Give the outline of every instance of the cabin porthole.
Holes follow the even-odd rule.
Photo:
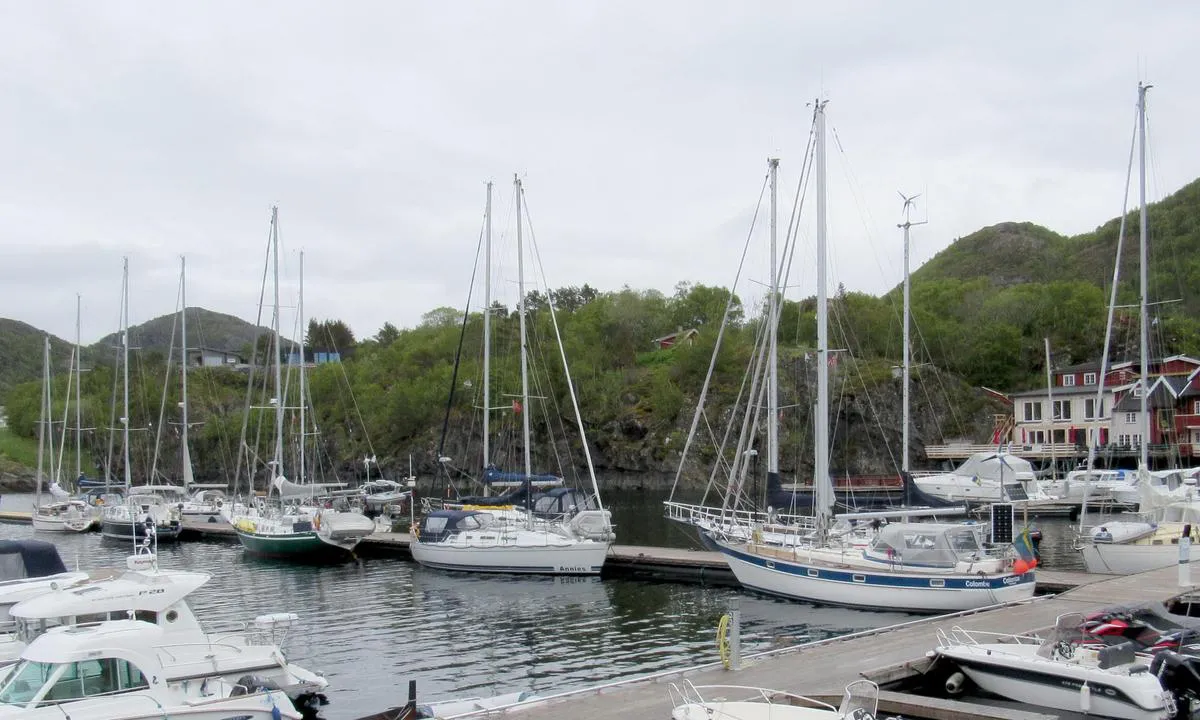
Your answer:
[[[178,619],[178,615],[177,611],[173,610],[169,610],[165,615],[165,620],[169,623],[173,623]]]

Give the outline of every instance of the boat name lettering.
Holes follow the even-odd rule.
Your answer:
[[[990,583],[988,581],[978,580],[966,580],[964,586],[970,588],[986,588],[990,587]]]
[[[1006,585],[1010,585],[1020,583],[1022,580],[1022,576],[1008,576],[1003,579],[1003,583]]]
[[[151,589],[139,591],[138,595],[141,596],[156,594],[160,594],[165,593],[165,588],[157,588],[155,589]]]
[[[585,572],[588,570],[586,568],[579,566],[560,566],[559,569],[560,572]]]

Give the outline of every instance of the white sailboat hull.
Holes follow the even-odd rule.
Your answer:
[[[953,660],[974,683],[987,692],[1027,704],[1069,712],[1085,712],[1092,715],[1133,720],[1158,720],[1170,717],[1167,695],[1162,689],[1156,676],[1144,671],[1136,673],[1106,671],[1094,666],[1052,661],[1035,655],[1037,646],[1022,646],[1023,653],[1015,653],[1011,644],[981,644],[940,648],[937,653]],[[1085,682],[1089,690],[1081,690]]]
[[[895,572],[854,568],[842,569],[819,563],[794,561],[758,556],[719,542],[720,548],[739,582],[746,588],[771,595],[817,603],[872,609],[897,610],[922,613],[938,613],[968,610],[1031,598],[1035,590],[1034,573],[961,575],[929,573]]]
[[[1179,548],[1175,545],[1157,545],[1090,543],[1083,546],[1081,552],[1088,573],[1109,574],[1134,574],[1167,567],[1179,563]],[[1200,552],[1193,552],[1190,564],[1195,562]]]
[[[594,575],[600,573],[608,550],[608,543],[589,541],[558,543],[553,541],[560,536],[551,536],[539,542],[537,538],[527,538],[511,543],[428,543],[414,540],[411,545],[412,554],[416,561],[425,566],[442,569],[478,572],[567,575]]]

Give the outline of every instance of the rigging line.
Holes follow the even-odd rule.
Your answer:
[[[1135,153],[1137,146],[1139,112],[1141,112],[1141,97],[1134,117],[1134,125],[1128,158],[1121,217],[1116,243],[1109,305],[1107,315],[1100,369],[1097,379],[1097,408],[1102,410],[1106,375],[1109,368],[1108,361],[1110,350],[1114,315],[1117,303],[1120,274],[1121,258],[1129,212],[1129,201]],[[1086,469],[1090,477],[1095,467],[1096,447],[1099,441],[1099,430],[1097,430],[1097,437],[1089,441]],[[1079,520],[1078,531],[1082,534],[1086,520],[1090,483],[1084,482],[1084,495]],[[1110,415],[1115,414],[1115,407],[1110,409]]]
[[[481,225],[477,242],[477,250],[471,276],[467,298],[460,329],[460,337],[455,353],[449,392],[438,445],[438,458],[446,456],[444,452],[450,417],[454,401],[464,341],[470,316],[471,300],[473,295],[475,279],[479,268],[479,264],[483,249],[486,220],[486,216]],[[484,313],[492,312],[490,307],[484,307]]]
[[[881,420],[882,413],[878,409],[866,381],[863,368],[867,363],[866,358],[861,359],[846,351],[847,358],[863,390],[868,408],[874,420],[875,426],[878,430],[885,450],[895,470],[899,470],[897,458],[888,437]],[[838,326],[841,330],[846,347],[850,347],[849,337],[853,337],[853,327],[848,321],[844,298],[834,313]],[[853,496],[853,487],[850,494]],[[857,337],[853,338],[857,342]]]
[[[265,334],[262,330],[262,316],[266,293],[267,279],[273,233],[273,223],[268,231],[268,241],[266,246],[255,327],[259,330],[253,342],[249,369],[247,376],[246,394],[242,417],[242,426],[239,441],[234,477],[234,497],[240,494],[241,471],[244,457],[246,461],[248,489],[252,495],[254,490],[253,479],[254,473],[252,467],[254,462],[250,455],[246,442],[249,429],[251,403],[254,387],[254,378],[257,367],[260,343]],[[255,448],[257,452],[259,438],[256,434]]]
[[[564,374],[579,430],[580,439],[596,499],[597,509],[603,512],[604,508],[601,500],[590,449],[587,442],[585,429],[580,412],[578,400],[572,380],[552,298],[547,297],[547,303],[551,317],[551,322],[559,348]],[[524,202],[525,219],[529,227],[531,244],[535,261],[542,278],[543,285],[546,285],[546,277],[539,250],[523,184],[519,191]],[[516,221],[522,222],[519,216]]]
[[[550,379],[550,366],[546,359],[544,350],[546,343],[541,339],[535,321],[531,329],[537,341],[533,346],[534,351],[540,361],[540,373],[539,366],[535,365],[533,375],[536,394],[549,400],[555,411],[555,417],[559,418],[558,428],[564,441],[564,448],[568,463],[564,465],[558,445],[551,436],[550,443],[561,477],[566,477],[565,467],[570,467],[573,474],[572,480],[577,481],[573,454],[570,449],[570,444],[565,442],[567,434],[565,425],[562,421],[562,415],[557,396],[551,392]],[[539,404],[548,431],[552,426],[551,416],[544,402]],[[549,288],[547,288],[547,298],[549,303]],[[542,382],[543,376],[544,372],[545,383]]]
[[[673,499],[683,472],[685,463],[707,400],[708,393],[736,295],[736,291],[744,268],[757,221],[762,208],[762,204],[769,182],[769,170],[764,176],[754,213],[747,234],[733,283],[729,290],[729,294],[723,314],[707,372],[684,446],[681,451],[680,459],[668,498]],[[716,465],[709,481],[710,486],[716,474]],[[721,450],[725,449],[723,442]],[[705,498],[708,491],[706,487]]]
[[[836,127],[831,128],[835,143],[844,163],[842,167],[853,200],[869,244],[872,248],[876,247],[875,236],[872,228],[877,225],[871,213],[869,205],[863,201],[860,183],[842,143]],[[882,265],[878,254],[873,252],[873,258],[881,277],[886,277],[885,269]]]
[[[178,314],[176,313],[173,319],[160,404],[160,409],[156,431],[150,477],[155,480],[158,476],[158,460],[159,460],[168,394],[170,384],[172,364],[174,355],[176,333],[178,329]],[[182,275],[180,286],[177,290],[177,298],[176,311],[178,311],[181,301],[180,293],[182,289]]]
[[[779,291],[781,300],[786,293],[786,288],[789,281],[796,248],[799,243],[799,220],[805,201],[813,167],[814,151],[816,140],[816,118],[814,113],[810,126],[810,130],[800,174],[797,184],[796,192],[793,198],[793,207],[787,230],[784,236],[784,251],[783,255],[786,259],[783,281]]]
[[[745,410],[742,415],[742,421],[732,461],[733,470],[728,479],[728,489],[722,510],[733,510],[729,502],[740,503],[743,495],[745,478],[748,471],[748,451],[755,437],[759,418],[763,405],[767,359],[769,355],[767,351],[770,335],[773,330],[768,322],[761,322],[759,326],[759,340],[756,344],[752,360],[754,368]],[[754,423],[751,427],[751,417]]]

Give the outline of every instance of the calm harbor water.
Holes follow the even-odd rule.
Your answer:
[[[205,571],[214,577],[188,599],[200,618],[209,622],[247,620],[268,612],[296,612],[300,619],[284,646],[291,659],[330,678],[330,704],[322,714],[330,720],[354,718],[403,703],[408,679],[417,679],[421,701],[525,691],[550,693],[717,660],[714,628],[736,597],[743,616],[743,646],[747,652],[901,622],[910,616],[808,606],[747,595],[731,589],[639,581],[470,575],[430,570],[399,559],[369,559],[335,566],[307,567],[246,558],[239,544],[224,542],[186,542],[159,548],[162,567]],[[684,546],[690,537],[661,519],[661,496],[630,493],[612,501],[622,543]],[[64,536],[39,534],[57,543],[66,564],[87,569],[120,566],[131,549],[93,534]],[[0,525],[0,538],[31,537],[34,533],[29,525]],[[30,496],[4,495],[0,509],[30,509]]]

